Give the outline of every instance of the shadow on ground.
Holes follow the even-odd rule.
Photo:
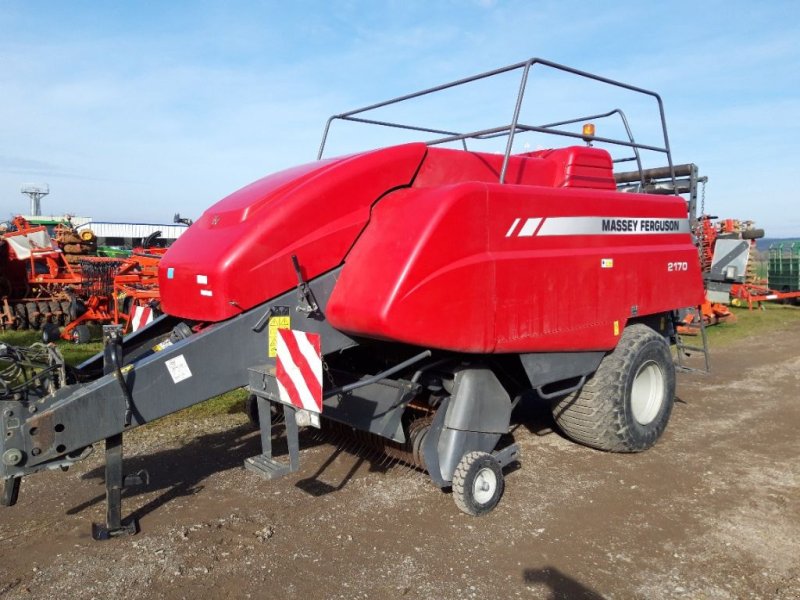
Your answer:
[[[124,458],[125,473],[135,473],[141,469],[149,472],[149,484],[124,489],[123,499],[135,497],[140,494],[163,490],[161,494],[136,510],[131,516],[139,519],[177,498],[196,494],[204,489],[202,482],[210,476],[225,471],[242,468],[245,459],[261,454],[260,434],[249,423],[231,429],[199,436],[180,447]],[[303,430],[300,434],[301,451],[322,445],[331,446],[331,456],[309,477],[297,482],[297,487],[316,497],[342,490],[363,464],[368,463],[371,472],[383,472],[391,468],[396,461],[387,460],[385,456],[362,445],[343,442],[337,437],[312,430]],[[353,463],[334,486],[321,479],[339,456],[354,458]],[[277,460],[288,460],[288,451],[283,429],[279,427],[273,438],[273,454]],[[105,501],[105,492],[69,509],[66,514],[74,515]],[[99,466],[84,474],[81,479],[104,481],[105,465]]]
[[[547,587],[550,593],[548,600],[605,600],[602,595],[555,568],[556,567],[547,566],[540,569],[525,569],[523,573],[523,580],[528,586]]]

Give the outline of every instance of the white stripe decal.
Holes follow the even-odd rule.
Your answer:
[[[152,309],[148,306],[138,305],[134,307],[133,314],[131,318],[131,331],[137,331],[145,325],[153,321],[153,316]]]
[[[304,357],[309,367],[316,377],[318,381],[322,381],[322,366],[321,359],[316,350],[308,338],[308,333],[297,331],[295,336],[298,344],[298,348]]]
[[[669,234],[690,233],[689,219],[671,218],[619,217],[546,217],[536,236],[599,235],[634,235]],[[519,235],[521,237],[526,228],[524,226]]]
[[[279,334],[277,341],[277,349],[278,355],[282,357],[282,362],[286,373],[293,383],[297,391],[304,409],[317,412],[318,408],[312,394],[307,385],[289,350]]]
[[[284,403],[288,404],[293,405],[291,397],[286,389],[280,381],[276,379],[276,383],[278,388],[279,397]]]
[[[505,236],[506,237],[510,237],[513,233],[517,226],[520,220],[520,218],[516,218]]]
[[[519,233],[519,237],[528,237],[533,236],[538,226],[542,219],[540,218],[528,218]]]

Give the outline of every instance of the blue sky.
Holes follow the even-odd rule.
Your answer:
[[[87,215],[99,220],[169,222],[175,212],[194,217],[230,192],[269,173],[314,159],[327,116],[435,84],[538,56],[657,91],[664,98],[674,161],[696,163],[709,179],[706,203],[712,215],[755,220],[773,237],[800,236],[797,184],[800,129],[800,2],[598,2],[497,0],[276,2],[126,2],[6,0],[0,4],[0,220],[27,209],[27,199],[18,192],[22,182],[49,182],[52,194],[43,200],[44,212]],[[418,120],[430,125],[491,126],[509,121],[514,81],[502,80],[495,87],[446,98],[443,106],[421,105]],[[526,121],[542,123],[562,109],[569,118],[592,106],[605,111],[618,100],[565,81],[544,79],[526,97]],[[348,151],[379,139],[361,129],[335,128],[330,151]],[[637,139],[651,142],[653,115],[637,104],[630,109]]]

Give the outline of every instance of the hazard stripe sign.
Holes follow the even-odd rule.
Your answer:
[[[277,329],[276,377],[281,402],[316,413],[322,412],[322,365],[320,335],[289,329]]]
[[[148,306],[135,306],[131,320],[131,331],[137,331],[154,320],[153,310]]]

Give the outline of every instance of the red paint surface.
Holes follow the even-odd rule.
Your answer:
[[[687,218],[686,203],[678,197],[616,193],[610,157],[604,150],[580,146],[517,156],[510,159],[504,186],[498,183],[502,157],[411,144],[301,167],[263,179],[216,204],[174,244],[161,263],[161,284],[166,312],[207,322],[224,319],[287,291],[297,284],[289,256],[296,253],[309,279],[345,262],[325,313],[331,324],[347,333],[429,347],[476,353],[608,349],[616,346],[615,321],[621,331],[631,314],[648,315],[701,303],[703,294],[697,252],[688,234],[572,235],[521,237],[507,234],[515,219],[569,217]],[[686,262],[687,271],[668,271],[669,262]],[[196,284],[197,274],[208,276],[208,287]],[[214,290],[211,298],[199,296],[201,286]],[[614,268],[601,268],[602,259],[613,258]],[[174,268],[174,279],[166,279],[166,268]]]
[[[164,311],[172,315],[203,321],[220,321],[240,313],[284,292],[298,284],[290,256],[297,255],[305,279],[311,279],[339,265],[368,220],[371,205],[388,190],[410,183],[426,151],[424,144],[410,144],[354,156],[320,161],[271,175],[237,191],[208,209],[170,248],[159,265],[159,282]],[[206,284],[198,283],[198,276],[205,277]],[[173,279],[168,278],[169,269],[173,269]]]

